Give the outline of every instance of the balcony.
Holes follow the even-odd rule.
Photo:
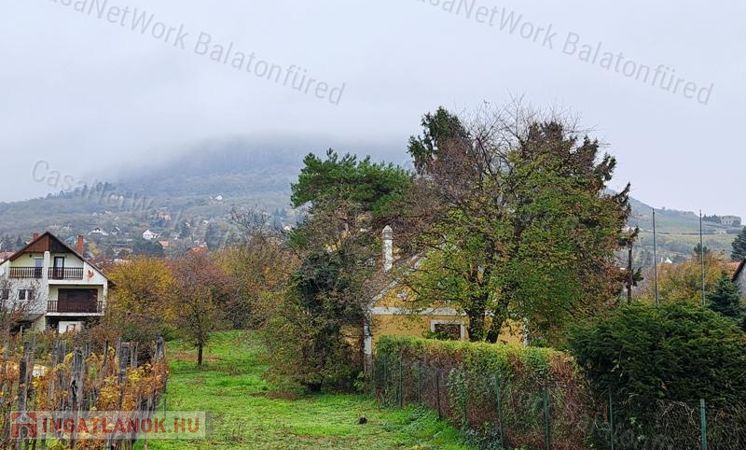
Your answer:
[[[82,268],[48,268],[48,278],[51,280],[83,280],[84,269]]]
[[[43,274],[43,269],[35,267],[11,267],[9,270],[9,277],[12,279],[41,279]]]
[[[51,280],[83,280],[84,272],[84,268],[48,268],[48,278]],[[36,267],[11,267],[9,270],[9,277],[12,279],[42,279],[44,269]]]
[[[60,301],[54,300],[52,301],[48,301],[47,313],[63,313],[86,314],[99,314],[103,313],[103,308],[104,306],[102,301],[91,300],[81,301]]]

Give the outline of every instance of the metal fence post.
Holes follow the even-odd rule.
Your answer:
[[[441,408],[440,383],[440,370],[436,368],[436,377],[435,381],[436,393],[436,404],[439,418],[442,418]]]
[[[404,396],[404,390],[403,367],[403,353],[400,353],[399,364],[399,407],[403,409],[405,401]]]
[[[707,424],[706,403],[704,399],[700,399],[700,415],[701,437],[701,450],[708,450]]]
[[[388,401],[388,394],[389,390],[388,379],[388,369],[387,358],[383,358],[381,361],[382,365],[382,373],[381,394],[382,402],[385,406],[389,406]]]
[[[615,450],[615,428],[614,419],[613,400],[612,393],[610,389],[609,394],[609,423],[610,445],[610,450]]]
[[[499,439],[500,449],[505,448],[504,441],[504,433],[502,411],[502,405],[500,383],[500,379],[498,374],[495,375],[496,398],[497,414],[499,430]]]
[[[545,386],[544,392],[544,396],[543,407],[544,411],[545,437],[545,450],[552,450],[551,421],[550,405],[549,396],[549,388]]]
[[[418,378],[417,376],[418,382],[418,402],[421,406],[423,403],[423,372],[424,374],[423,366],[422,362],[418,362]]]

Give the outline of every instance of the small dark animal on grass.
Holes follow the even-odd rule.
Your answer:
[[[368,423],[368,419],[365,417],[360,417],[358,423],[360,425],[364,425]]]

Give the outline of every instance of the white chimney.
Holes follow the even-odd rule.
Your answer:
[[[385,272],[390,271],[393,266],[393,231],[391,227],[387,225],[383,230],[382,237],[383,235],[383,268]]]

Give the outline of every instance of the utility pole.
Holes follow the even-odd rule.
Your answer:
[[[703,219],[702,212],[700,209],[700,258],[701,264],[702,286],[702,305],[706,307],[706,286],[705,263],[705,249],[703,243]]]
[[[653,230],[654,252],[654,274],[655,296],[655,300],[657,306],[659,303],[659,295],[658,272],[657,244],[656,213],[655,209],[653,209]]]
[[[634,280],[635,276],[633,268],[633,245],[630,243],[628,246],[628,277],[627,296],[628,304],[632,304],[632,289],[634,284]]]
[[[633,292],[632,292],[636,279],[636,274],[634,270],[633,259],[633,253],[635,240],[638,238],[640,230],[637,226],[629,235],[624,237],[628,252],[627,277],[626,285],[627,291],[627,298],[628,304],[631,304],[633,299]]]

